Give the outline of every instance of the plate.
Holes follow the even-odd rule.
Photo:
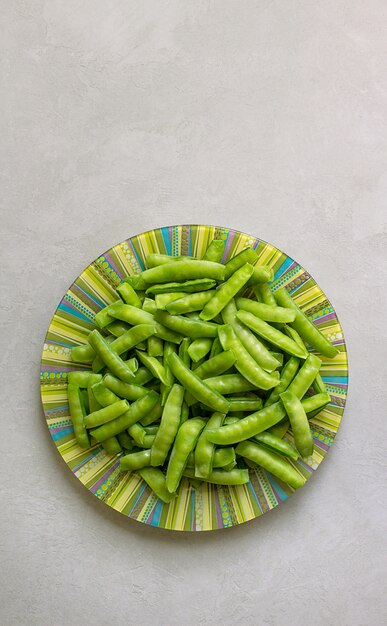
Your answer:
[[[71,471],[92,494],[127,517],[149,525],[179,531],[200,531],[222,529],[243,523],[259,516],[284,503],[294,490],[262,469],[250,471],[250,483],[232,488],[204,484],[196,491],[187,480],[183,479],[178,495],[170,505],[160,501],[138,475],[119,472],[119,458],[108,456],[99,444],[88,450],[81,449],[75,441],[67,400],[67,373],[76,368],[71,360],[70,350],[73,345],[84,343],[88,334],[94,327],[94,315],[104,306],[118,298],[115,288],[125,276],[142,271],[146,254],[158,252],[173,255],[190,255],[201,258],[212,239],[225,240],[224,262],[248,246],[255,248],[259,255],[259,263],[271,266],[274,271],[273,290],[285,286],[295,301],[324,334],[338,347],[339,353],[332,361],[317,353],[323,363],[321,373],[331,399],[331,403],[310,422],[315,443],[313,457],[296,462],[298,468],[308,480],[324,459],[333,442],[341,421],[346,399],[348,376],[347,355],[343,333],[336,314],[329,300],[307,271],[291,258],[275,247],[253,236],[232,229],[205,225],[180,225],[155,229],[130,238],[113,247],[90,264],[71,285],[58,306],[49,326],[43,348],[40,377],[42,403],[47,426],[59,453]],[[290,430],[286,436],[292,443],[292,435]]]

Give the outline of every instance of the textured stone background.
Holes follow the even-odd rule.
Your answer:
[[[151,625],[372,626],[386,624],[386,438],[386,296],[387,97],[386,44],[387,7],[385,0],[293,0],[171,0],[1,0],[1,100],[0,104],[1,172],[1,398],[0,620],[3,626]],[[154,530],[126,520],[90,496],[63,465],[47,434],[39,402],[38,375],[41,344],[54,308],[71,281],[98,254],[124,238],[152,227],[181,222],[210,222],[251,232],[278,246],[304,265],[327,292],[339,314],[348,344],[351,372],[350,393],[344,420],[333,449],[315,477],[279,511],[229,531],[191,536]]]

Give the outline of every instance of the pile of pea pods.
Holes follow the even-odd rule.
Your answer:
[[[170,502],[175,496],[183,477],[187,477],[195,489],[203,481],[223,485],[237,485],[249,482],[249,468],[263,467],[295,490],[305,483],[295,463],[299,457],[309,457],[313,452],[313,440],[308,420],[331,401],[319,372],[321,361],[307,346],[332,359],[338,351],[296,305],[285,288],[272,292],[269,284],[273,277],[272,268],[257,263],[258,255],[254,249],[246,248],[223,265],[224,242],[215,239],[209,246],[203,259],[149,253],[144,272],[126,278],[117,288],[118,299],[98,312],[95,317],[96,329],[89,334],[86,344],[72,347],[72,359],[76,365],[90,368],[70,372],[68,376],[68,399],[76,440],[83,449],[100,442],[108,455],[120,455],[120,470],[137,472],[163,502]],[[290,427],[293,435],[294,447],[285,436]]]

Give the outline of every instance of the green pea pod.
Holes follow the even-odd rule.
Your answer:
[[[245,458],[262,467],[284,482],[296,489],[304,485],[305,481],[304,477],[283,457],[257,443],[249,442],[242,442],[236,448],[236,453]]]
[[[253,398],[241,397],[229,397],[230,406],[229,411],[231,412],[240,411],[244,412],[251,411],[256,411],[262,408],[263,403],[261,398],[254,396]]]
[[[255,390],[256,386],[248,381],[241,374],[224,374],[222,375],[205,378],[204,381],[208,387],[222,394],[241,393],[247,391]]]
[[[137,384],[125,383],[110,374],[106,374],[103,379],[103,383],[108,389],[121,398],[124,398],[128,400],[133,401],[145,396],[149,390],[142,386]]]
[[[171,494],[168,490],[166,486],[166,481],[165,477],[163,473],[159,468],[153,467],[143,467],[145,468],[138,469],[137,472],[153,491],[157,497],[166,503],[171,502],[174,498],[176,494]]]
[[[69,384],[75,385],[81,388],[86,388],[90,385],[96,384],[102,380],[102,376],[89,371],[73,371],[68,373],[67,379]]]
[[[229,402],[221,395],[215,391],[214,391],[193,372],[188,369],[180,358],[175,354],[171,354],[169,357],[169,364],[174,375],[187,391],[199,401],[215,411],[227,413],[229,406]]]
[[[214,413],[206,423],[203,431],[198,439],[195,451],[195,476],[199,478],[204,479],[211,474],[213,467],[213,463],[215,451],[215,445],[207,439],[206,432],[208,429],[221,427],[225,416],[223,413]]]
[[[270,374],[261,368],[244,347],[237,337],[230,324],[219,328],[219,338],[225,351],[231,349],[234,353],[236,357],[235,367],[243,377],[257,387],[266,390],[275,387],[279,381],[278,371]]]
[[[192,452],[201,433],[206,424],[206,420],[198,418],[193,418],[182,424],[178,430],[171,454],[167,469],[166,480],[166,485],[169,492],[174,493],[178,487],[190,452]]]
[[[169,329],[156,322],[153,314],[146,311],[127,304],[118,303],[110,306],[111,315],[134,326],[134,327],[138,329],[140,325],[153,326],[153,334],[166,341],[170,341],[173,343],[180,343],[182,336],[175,333]],[[140,340],[147,339],[149,335]]]
[[[296,461],[299,457],[298,453],[292,445],[288,442],[268,431],[256,435],[253,439],[264,445],[274,450],[275,452],[280,453]]]
[[[240,309],[237,313],[238,319],[265,340],[291,355],[301,358],[305,358],[304,351],[291,339],[275,328],[251,313]]]
[[[285,364],[281,371],[280,377],[280,381],[277,387],[275,387],[265,401],[264,406],[268,406],[278,401],[281,393],[286,390],[294,378],[297,372],[299,367],[300,361],[297,357],[290,357],[288,361]]]
[[[313,439],[306,413],[299,399],[289,389],[282,393],[280,397],[283,403],[291,425],[294,438],[295,445],[302,457],[309,457],[313,452]]]
[[[276,301],[268,283],[258,283],[252,287],[255,295],[258,301],[268,305],[272,306],[276,305]]]
[[[299,398],[302,398],[315,379],[321,365],[320,359],[315,354],[310,354],[304,362],[302,366],[290,384],[287,389]]]
[[[325,393],[327,392],[326,387],[320,374],[318,373],[317,372],[315,379],[312,384],[313,390],[317,393]]]
[[[275,292],[275,298],[278,305],[292,309],[296,315],[295,319],[291,325],[299,334],[304,341],[328,358],[334,358],[339,352],[337,348],[331,344],[331,343],[308,318],[295,303],[291,297],[287,292],[285,288],[281,288]]]
[[[270,305],[263,303],[256,302],[247,298],[239,297],[235,299],[238,310],[243,310],[251,313],[262,320],[269,322],[286,323],[294,321],[295,317],[294,311],[286,308],[275,305]]]
[[[212,344],[212,338],[208,338],[204,337],[205,338],[200,338],[193,340],[188,348],[188,353],[193,362],[196,363],[202,359],[210,352]]]
[[[245,484],[249,482],[249,475],[248,470],[244,469],[238,469],[236,468],[229,471],[222,469],[214,469],[211,473],[206,479],[206,482],[214,484],[225,485],[238,485]],[[191,479],[195,479],[195,471],[187,467],[186,467],[183,473],[184,476]]]
[[[126,323],[119,320],[115,320],[107,326],[105,328],[106,332],[107,331],[116,338],[120,337],[124,334],[129,330],[130,330],[130,326]]]
[[[152,324],[141,324],[131,328],[122,335],[113,340],[110,344],[111,350],[118,355],[121,355],[136,346],[141,342],[147,339],[155,333],[156,327],[154,323]],[[97,355],[93,362],[93,371],[98,372],[103,369],[104,363],[103,359]],[[134,307],[133,307],[135,311],[142,312]],[[129,305],[121,305],[124,306],[131,306]]]
[[[259,257],[255,250],[250,247],[245,249],[230,259],[225,265],[225,276],[226,280],[240,268],[247,263],[253,266],[257,261]]]
[[[247,282],[253,273],[253,266],[247,263],[232,274],[222,285],[220,285],[213,295],[211,299],[204,307],[200,315],[200,319],[207,321],[214,319],[234,297]]]
[[[235,451],[233,447],[229,446],[229,447],[216,448],[214,453],[213,462],[213,468],[223,468],[227,466],[235,465],[236,456],[235,455]],[[188,458],[187,463],[187,467],[194,469],[195,467],[195,458],[196,452],[191,452]]]
[[[272,434],[276,436],[277,437],[282,439],[289,429],[290,427],[290,423],[288,419],[284,418],[278,423],[273,426],[266,431],[267,432]]]
[[[177,300],[182,299],[182,293],[180,292],[175,292],[171,293],[155,294],[155,301],[157,309],[163,310],[167,310],[167,306],[173,302]],[[203,292],[206,293],[208,292]]]
[[[114,375],[125,382],[130,382],[133,378],[133,372],[129,367],[111,347],[97,330],[96,330],[91,333],[89,339],[90,343],[98,356]]]
[[[121,298],[125,303],[136,307],[141,309],[142,305],[141,300],[136,292],[130,284],[126,282],[123,282],[116,288]]]
[[[120,471],[134,471],[146,467],[150,467],[150,450],[142,450],[142,451],[131,453],[121,457],[120,460]]]
[[[223,281],[225,276],[225,267],[221,264],[208,261],[195,260],[187,259],[183,259],[177,263],[175,262],[167,263],[144,271],[141,276],[142,280],[141,284],[145,283],[149,286],[155,284],[171,282],[179,282],[197,279],[212,279],[218,281]]]
[[[156,403],[152,409],[140,420],[141,424],[145,427],[158,421],[161,417],[163,409],[161,402],[161,398],[159,397]]]
[[[154,317],[156,321],[178,334],[194,339],[204,337],[216,337],[218,333],[218,325],[214,323],[196,320],[178,315],[171,315],[167,312],[158,310]]]
[[[146,294],[160,294],[181,292],[191,294],[208,290],[212,290],[216,285],[216,281],[211,279],[202,278],[200,279],[190,280],[182,282],[175,282],[153,285],[146,290]]]
[[[184,388],[178,384],[174,384],[165,403],[161,419],[160,427],[151,450],[151,465],[154,466],[162,465],[165,461],[179,428],[183,401],[184,397]],[[177,355],[172,354],[170,358]]]
[[[117,437],[118,441],[122,448],[126,450],[130,451],[133,449],[133,445],[132,441],[130,437],[126,431],[123,431],[123,432],[117,435]]]
[[[95,352],[92,347],[88,343],[83,345],[75,346],[71,349],[71,358],[75,363],[90,364],[93,360],[95,356]]]
[[[254,272],[247,285],[252,287],[258,283],[264,283],[271,282],[274,277],[274,273],[273,269],[267,266],[263,265],[254,265]]]
[[[203,259],[204,260],[215,262],[221,262],[225,247],[225,242],[222,240],[212,240],[207,248],[205,253]]]
[[[111,436],[116,435],[125,430],[135,423],[143,419],[152,409],[156,404],[159,398],[159,394],[152,390],[149,390],[147,395],[137,400],[130,405],[127,411],[115,419],[93,430],[91,434],[99,441],[103,441]]]
[[[156,357],[149,356],[142,352],[137,350],[136,353],[139,359],[148,370],[158,379],[164,384],[167,385],[168,381],[164,367]]]
[[[102,407],[106,407],[116,402],[120,401],[121,398],[104,384],[102,382],[92,385],[92,391],[95,398]]]
[[[104,424],[108,423],[117,418],[127,411],[129,407],[127,400],[120,400],[85,416],[84,423],[87,428],[95,428]]]
[[[107,454],[110,455],[116,455],[123,451],[120,443],[118,439],[114,436],[111,437],[101,442],[102,446]]]
[[[133,384],[136,385],[144,385],[149,382],[153,379],[153,374],[150,373],[148,369],[144,367],[140,367],[135,374],[133,380]]]
[[[102,329],[112,322],[114,321],[114,317],[111,316],[109,310],[111,303],[100,310],[95,316],[94,320],[96,325],[101,329]],[[120,298],[118,300],[111,304],[113,304],[121,302]]]
[[[188,256],[170,256],[165,254],[151,253],[146,256],[146,265],[147,269],[148,269],[162,265],[168,264],[174,262],[190,259],[194,259],[194,257]]]
[[[79,386],[71,383],[67,385],[67,393],[71,418],[73,425],[75,438],[80,447],[85,448],[90,447],[90,440],[84,424],[84,420],[85,412],[83,403],[81,399]]]
[[[223,350],[222,346],[220,342],[219,337],[215,337],[213,341],[210,353],[210,359],[211,359],[221,353]]]
[[[128,433],[133,440],[138,446],[142,446],[144,443],[147,434],[143,426],[138,422],[135,423],[128,428]]]

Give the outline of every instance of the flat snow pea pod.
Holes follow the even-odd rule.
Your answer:
[[[121,444],[119,443],[118,439],[114,436],[113,436],[101,442],[104,449],[107,454],[111,455],[115,455],[121,452],[122,450]]]
[[[112,350],[111,346],[107,343],[102,335],[96,330],[91,333],[89,340],[98,357],[102,358],[103,363],[108,367],[111,372],[121,380],[125,382],[130,382],[133,378],[133,372],[117,353]]]
[[[225,350],[231,349],[234,353],[236,357],[236,361],[235,366],[242,376],[257,387],[266,390],[275,387],[279,381],[278,371],[270,374],[263,369],[252,357],[237,337],[231,325],[219,326],[219,338],[224,349]]]
[[[204,260],[215,262],[221,262],[225,247],[225,242],[222,240],[213,240],[209,245],[203,257],[203,261]]]
[[[229,397],[230,407],[229,412],[236,412],[241,411],[245,412],[249,411],[256,411],[262,408],[263,403],[261,398],[255,396],[255,398],[237,397]]]
[[[312,386],[315,392],[318,393],[325,393],[327,392],[326,387],[320,374],[318,372],[317,374],[314,381],[313,380]]]
[[[204,337],[216,337],[218,333],[218,325],[214,323],[210,322],[195,320],[179,315],[171,315],[167,312],[158,310],[155,316],[155,320],[164,326],[175,332],[175,333],[189,337],[193,339]]]
[[[114,319],[111,315],[110,316],[109,309],[111,305],[111,303],[100,310],[95,316],[94,320],[96,325],[101,329],[102,329],[115,320]],[[120,303],[121,302],[120,298],[119,300],[114,301]]]
[[[260,265],[256,264],[254,267],[254,271],[252,276],[247,284],[249,286],[253,286],[258,283],[264,283],[271,282],[274,277],[274,273],[273,269],[269,267],[264,265]]]
[[[104,386],[108,388],[112,392],[121,398],[128,399],[126,400],[134,401],[144,396],[148,393],[148,389],[142,386],[137,384],[125,383],[108,373],[104,376],[103,381]]]
[[[177,300],[182,299],[182,293],[180,292],[174,292],[172,293],[156,294],[155,297],[155,301],[157,309],[164,310],[166,310],[167,305],[168,305]]]
[[[165,461],[172,445],[180,425],[182,407],[185,389],[180,385],[174,384],[169,394],[163,409],[159,430],[151,449],[151,462],[152,466],[162,465]],[[177,356],[172,354],[170,357]]]
[[[301,456],[306,457],[310,456],[313,452],[313,439],[306,413],[299,398],[288,390],[282,393],[280,397],[283,403],[291,425],[294,438],[295,445]]]
[[[166,481],[165,477],[163,473],[159,468],[153,467],[143,467],[145,468],[138,469],[137,472],[153,491],[157,497],[166,503],[171,502],[174,498],[176,494],[171,494],[168,490],[166,486]]]
[[[269,372],[273,371],[278,367],[279,363],[278,361],[261,341],[245,325],[241,323],[237,317],[237,309],[234,300],[231,300],[222,312],[222,317],[225,324],[230,324],[239,340],[247,351],[260,367]]]
[[[257,283],[253,288],[254,293],[257,298],[257,300],[263,303],[271,306],[276,305],[276,301],[273,292],[272,292],[268,283]]]
[[[222,352],[223,352],[223,349],[219,339],[219,337],[215,337],[213,341],[210,353],[210,359],[211,359],[216,356]]]
[[[126,282],[122,282],[116,289],[119,294],[121,298],[125,303],[136,307],[141,309],[142,305],[141,300],[136,292],[130,284]]]
[[[180,297],[166,304],[165,309],[171,314],[183,314],[201,311],[205,305],[212,297],[216,292],[212,290],[196,292],[185,295],[180,294]]]
[[[206,419],[194,418],[182,424],[178,430],[169,461],[166,476],[166,485],[169,492],[174,493],[177,489],[180,483],[187,461],[189,455],[193,450],[203,429],[206,424]]]
[[[300,399],[304,396],[306,392],[312,384],[318,372],[321,365],[320,359],[315,354],[310,354],[304,362],[302,366],[290,384],[287,389],[288,390]]]
[[[156,357],[152,357],[142,352],[137,350],[137,355],[139,359],[148,370],[158,379],[164,384],[167,385],[168,381],[164,367],[161,363]]]
[[[290,357],[288,361],[285,364],[281,371],[279,385],[273,389],[268,397],[265,401],[264,406],[268,406],[275,403],[279,400],[280,393],[284,392],[288,387],[294,378],[297,372],[299,367],[300,361],[297,357]]]
[[[278,305],[292,309],[297,316],[291,325],[299,334],[304,341],[328,358],[333,358],[338,354],[338,350],[319,330],[309,319],[295,303],[291,297],[287,292],[285,288],[281,288],[275,292],[275,298]]]
[[[236,453],[241,456],[252,461],[295,489],[304,485],[305,481],[304,477],[283,457],[268,449],[258,443],[248,442],[242,442],[236,448]]]
[[[256,386],[248,381],[241,374],[225,374],[217,376],[209,377],[204,379],[207,386],[223,395],[225,394],[240,393],[246,391],[256,390]]]
[[[211,299],[204,307],[200,315],[200,319],[207,321],[214,319],[234,297],[247,282],[253,273],[253,266],[247,263],[232,274],[224,283],[220,285],[213,295]]]
[[[133,443],[130,437],[126,431],[123,431],[123,432],[117,435],[117,438],[119,443],[123,449],[130,451],[134,448]]]
[[[242,469],[234,468],[233,470],[227,471],[223,469],[214,469],[209,476],[205,479],[206,482],[214,484],[225,485],[238,485],[245,484],[249,482],[249,473],[247,469]],[[195,471],[187,467],[186,467],[183,473],[183,475],[191,479],[195,479]]]
[[[84,417],[84,421],[86,428],[95,428],[102,425],[114,420],[127,411],[129,407],[127,400],[121,400],[119,401],[104,407]]]
[[[295,312],[287,308],[274,305],[269,305],[264,303],[256,302],[250,299],[242,297],[235,298],[238,310],[244,310],[249,312],[261,319],[269,322],[286,323],[294,321],[295,317]]]
[[[106,407],[117,402],[122,399],[112,391],[106,386],[102,383],[97,383],[92,386],[92,391],[94,396],[97,401],[102,407]]]
[[[71,418],[73,424],[75,439],[82,448],[90,448],[90,441],[84,422],[85,411],[81,400],[79,387],[77,385],[70,383],[67,387],[67,393]]]
[[[213,279],[217,281],[223,281],[225,276],[225,268],[222,264],[209,261],[183,259],[177,263],[175,262],[168,263],[144,271],[141,276],[142,280],[149,285],[171,282],[179,282],[196,279]]]
[[[160,420],[162,413],[163,410],[161,402],[161,398],[159,397],[157,402],[154,406],[145,417],[140,420],[141,425],[146,426],[154,423]]]
[[[154,316],[146,311],[130,305],[119,303],[121,304],[115,304],[112,309],[112,313],[116,318],[126,322],[138,328],[143,325],[152,326],[154,329],[154,334],[164,340],[173,342],[174,343],[180,343],[182,337],[173,332],[160,324],[155,322]]]
[[[130,326],[124,322],[123,322],[119,320],[115,320],[107,326],[106,325],[105,330],[115,337],[119,337],[129,330],[130,330]]]
[[[71,349],[71,358],[73,362],[79,363],[83,363],[88,364],[92,362],[94,357],[95,357],[95,353],[92,347],[88,343],[83,345],[75,346]]]
[[[140,469],[146,467],[150,467],[150,450],[141,450],[141,451],[128,454],[120,458],[120,471],[132,471]]]
[[[190,280],[181,282],[173,282],[153,285],[146,290],[146,294],[160,294],[180,292],[184,293],[193,294],[197,292],[202,292],[208,290],[212,290],[216,285],[216,281],[212,279],[201,278],[201,279]]]
[[[244,265],[248,263],[252,266],[256,263],[259,257],[255,250],[250,247],[243,250],[239,253],[230,259],[225,265],[225,278],[226,280],[235,272]]]
[[[191,256],[180,255],[182,256],[170,256],[165,254],[151,253],[146,256],[146,265],[147,269],[148,269],[173,262],[190,259],[195,259]]]
[[[229,402],[220,394],[212,389],[196,375],[188,369],[180,358],[175,354],[171,354],[169,358],[169,364],[174,375],[189,393],[202,403],[215,411],[223,413],[227,413],[229,406]]]
[[[89,384],[94,385],[102,380],[102,376],[89,371],[73,371],[68,373],[68,377],[67,379],[69,384],[74,384],[81,388],[88,388]]]
[[[154,334],[156,329],[155,324],[141,324],[129,329],[123,334],[113,340],[110,344],[111,350],[118,355],[122,354],[136,346],[142,341],[143,341]],[[93,362],[93,371],[98,372],[103,369],[104,363],[101,357],[97,356]],[[122,305],[126,307],[130,305]]]
[[[92,431],[92,434],[97,441],[102,441],[127,429],[135,423],[141,420],[150,412],[157,402],[159,395],[155,391],[150,390],[145,397],[140,398],[130,405],[126,412],[110,422],[99,427]]]
[[[155,336],[151,336],[147,341],[148,341],[148,355],[151,357],[162,357],[163,355],[163,341],[159,338]]]
[[[195,371],[196,376],[199,376],[202,380],[205,378],[210,378],[213,376],[219,376],[228,370],[233,366],[236,360],[235,353],[231,350],[225,350],[224,352],[222,351],[216,355],[206,361],[199,366]]]
[[[256,435],[253,439],[259,443],[263,444],[274,450],[275,452],[280,453],[296,461],[299,457],[297,450],[288,442],[268,431]]]
[[[194,339],[188,348],[188,353],[193,362],[196,363],[202,359],[210,352],[212,344],[212,338],[207,338],[206,337],[202,338]]]
[[[238,319],[251,329],[251,330],[270,343],[278,347],[282,350],[291,355],[300,358],[305,358],[305,354],[301,347],[286,335],[269,324],[254,315],[253,314],[243,310],[238,310],[237,315]]]
[[[197,442],[195,452],[195,476],[204,479],[212,472],[215,449],[215,445],[206,438],[206,430],[222,426],[225,415],[221,413],[214,413],[205,424],[204,429]]]

